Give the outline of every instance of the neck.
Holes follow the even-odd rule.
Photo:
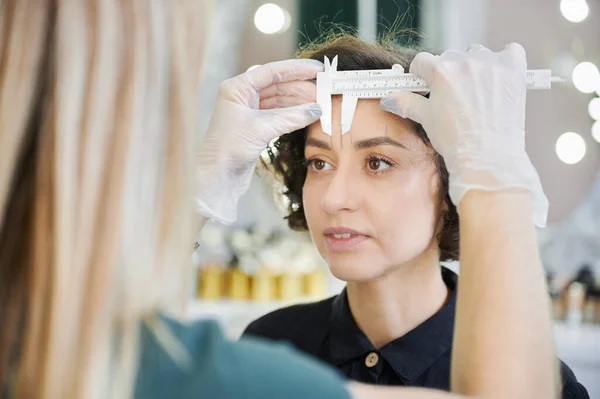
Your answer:
[[[386,274],[372,281],[346,284],[349,304],[353,316],[358,326],[378,349],[379,348],[411,331],[437,312],[445,303],[449,295],[449,291],[442,279],[437,250],[430,254],[426,252],[422,256],[409,264],[405,264],[394,268]]]

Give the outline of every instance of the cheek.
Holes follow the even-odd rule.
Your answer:
[[[303,208],[309,231],[309,233],[316,248],[319,253],[324,260],[329,264],[329,259],[327,252],[325,240],[321,233],[324,228],[325,219],[321,205],[321,201],[323,190],[319,185],[309,181],[308,178],[303,187],[302,198]]]
[[[438,203],[437,196],[437,185],[431,182],[438,177],[426,171],[417,170],[412,173],[401,176],[389,187],[377,187],[379,195],[370,197],[370,212],[376,220],[378,236],[388,251],[393,252],[399,251],[405,252],[411,249],[421,250],[430,243],[434,235],[436,224]]]
[[[308,175],[303,187],[302,196],[302,201],[304,209],[306,219],[310,229],[314,222],[321,219],[317,216],[320,206],[321,196],[322,195],[321,190],[318,185],[311,181]]]

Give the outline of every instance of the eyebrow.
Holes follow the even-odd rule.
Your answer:
[[[401,143],[384,136],[358,141],[354,143],[354,147],[359,150],[364,149],[370,148],[382,145],[390,145],[402,148],[407,149],[407,147]],[[331,146],[328,142],[312,138],[307,138],[305,145],[320,148],[326,150],[331,150]]]

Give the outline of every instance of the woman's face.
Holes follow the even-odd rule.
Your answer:
[[[305,151],[308,166],[307,175],[303,190],[303,203],[310,232],[316,247],[334,275],[341,280],[356,282],[373,280],[417,258],[426,252],[437,251],[436,229],[439,204],[438,189],[439,178],[432,156],[434,152],[417,136],[412,123],[381,110],[378,100],[359,100],[350,131],[339,137],[341,99],[334,96],[332,104],[333,137],[323,132],[319,121],[309,126]]]

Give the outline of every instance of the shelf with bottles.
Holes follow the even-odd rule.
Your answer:
[[[575,277],[563,283],[554,284],[550,282],[551,290],[552,308],[553,316],[556,321],[562,322],[573,325],[580,324],[600,324],[600,284],[589,265],[583,265]]]
[[[223,226],[210,225],[203,229],[195,253],[194,261],[197,266],[197,284],[196,297],[204,302],[226,300],[256,302],[285,302],[324,298],[328,293],[328,274],[321,259],[308,236],[300,233],[262,230],[258,228],[238,229],[228,229]]]

